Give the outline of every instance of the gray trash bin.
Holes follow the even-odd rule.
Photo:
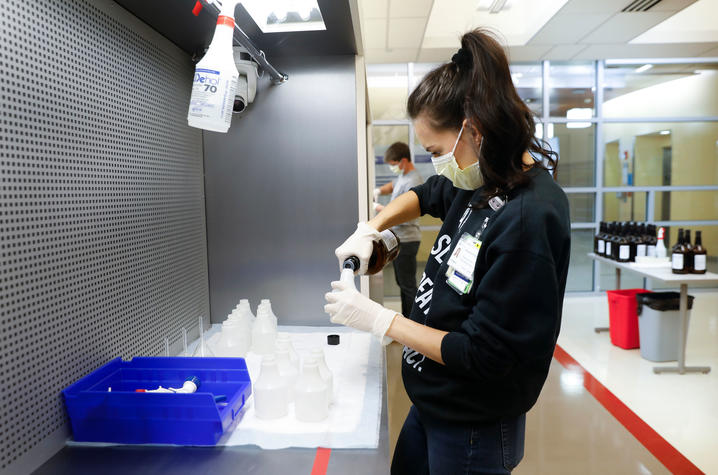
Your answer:
[[[643,358],[654,362],[677,361],[679,353],[680,322],[680,292],[657,292],[653,293],[637,294],[640,347],[640,353]],[[687,301],[687,319],[689,322],[694,297],[689,295]]]

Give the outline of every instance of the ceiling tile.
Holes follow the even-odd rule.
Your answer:
[[[582,43],[606,44],[607,43],[625,43],[672,15],[668,12],[649,12],[640,13],[618,13],[586,36],[580,39]]]
[[[507,51],[510,62],[514,62],[537,61],[553,47],[550,45],[529,45],[525,46],[510,46]]]
[[[571,59],[583,50],[587,48],[588,45],[580,44],[567,44],[563,45],[558,45],[554,46],[551,50],[544,54],[540,59],[550,60],[557,61],[566,61]]]
[[[364,21],[364,47],[371,49],[386,49],[386,33],[387,19],[368,19]]]
[[[419,48],[421,44],[426,23],[426,18],[394,19],[389,19],[388,49],[401,48]]]
[[[529,44],[568,44],[577,42],[579,39],[585,36],[587,32],[591,32],[611,17],[611,13],[587,14],[579,14],[558,12],[529,42]]]
[[[382,49],[365,49],[365,57],[368,64],[389,63],[398,63],[413,62],[417,61],[418,48],[397,48],[389,51]]]
[[[418,62],[443,63],[450,61],[451,57],[455,54],[458,48],[425,48],[420,51],[418,58]]]
[[[707,42],[718,41],[718,1],[714,0],[710,2],[697,2],[689,7],[684,9],[632,40],[631,43],[684,42]]]
[[[388,13],[388,4],[389,0],[359,0],[360,6],[360,11],[363,19],[376,18],[386,18]]]
[[[495,15],[483,10],[477,10],[478,0],[435,0],[427,26],[427,36],[425,44],[433,48],[449,48],[457,43],[457,38],[466,32],[477,27],[485,27],[497,32],[503,43],[511,45],[525,45],[546,22],[558,12],[567,0],[512,0],[507,8]]]
[[[414,18],[421,17],[426,18],[429,16],[434,0],[390,0],[389,14],[391,18]]]
[[[571,59],[612,59],[635,58],[687,57],[696,56],[705,50],[706,45],[703,43],[665,43],[663,44],[625,44],[621,45],[611,44],[607,44],[591,45]]]

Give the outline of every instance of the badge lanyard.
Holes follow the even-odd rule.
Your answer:
[[[447,262],[448,268],[446,274],[447,280],[447,284],[460,295],[465,295],[471,290],[474,278],[474,270],[480,249],[482,245],[481,236],[489,223],[491,216],[487,216],[484,220],[481,227],[474,236],[464,232]],[[489,205],[494,211],[493,216],[507,201],[498,197],[494,197],[489,200]]]

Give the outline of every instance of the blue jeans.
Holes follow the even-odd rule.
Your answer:
[[[412,406],[399,436],[392,461],[391,475],[411,475],[508,474],[516,467],[523,457],[525,428],[525,414],[518,417],[501,419],[495,422],[470,425],[454,425],[421,417],[416,407]]]

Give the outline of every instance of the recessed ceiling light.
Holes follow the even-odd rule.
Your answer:
[[[669,135],[671,133],[670,130],[663,130],[658,133],[661,135]]]
[[[636,73],[642,73],[652,68],[654,66],[651,64],[646,64],[640,67],[635,70]]]
[[[263,33],[289,32],[326,30],[322,15],[316,0],[239,0]]]
[[[585,120],[587,119],[591,119],[593,112],[593,108],[573,108],[568,110],[567,111],[566,118],[570,120],[574,120],[581,119]],[[567,128],[586,128],[591,126],[591,122],[568,122],[566,125]]]

